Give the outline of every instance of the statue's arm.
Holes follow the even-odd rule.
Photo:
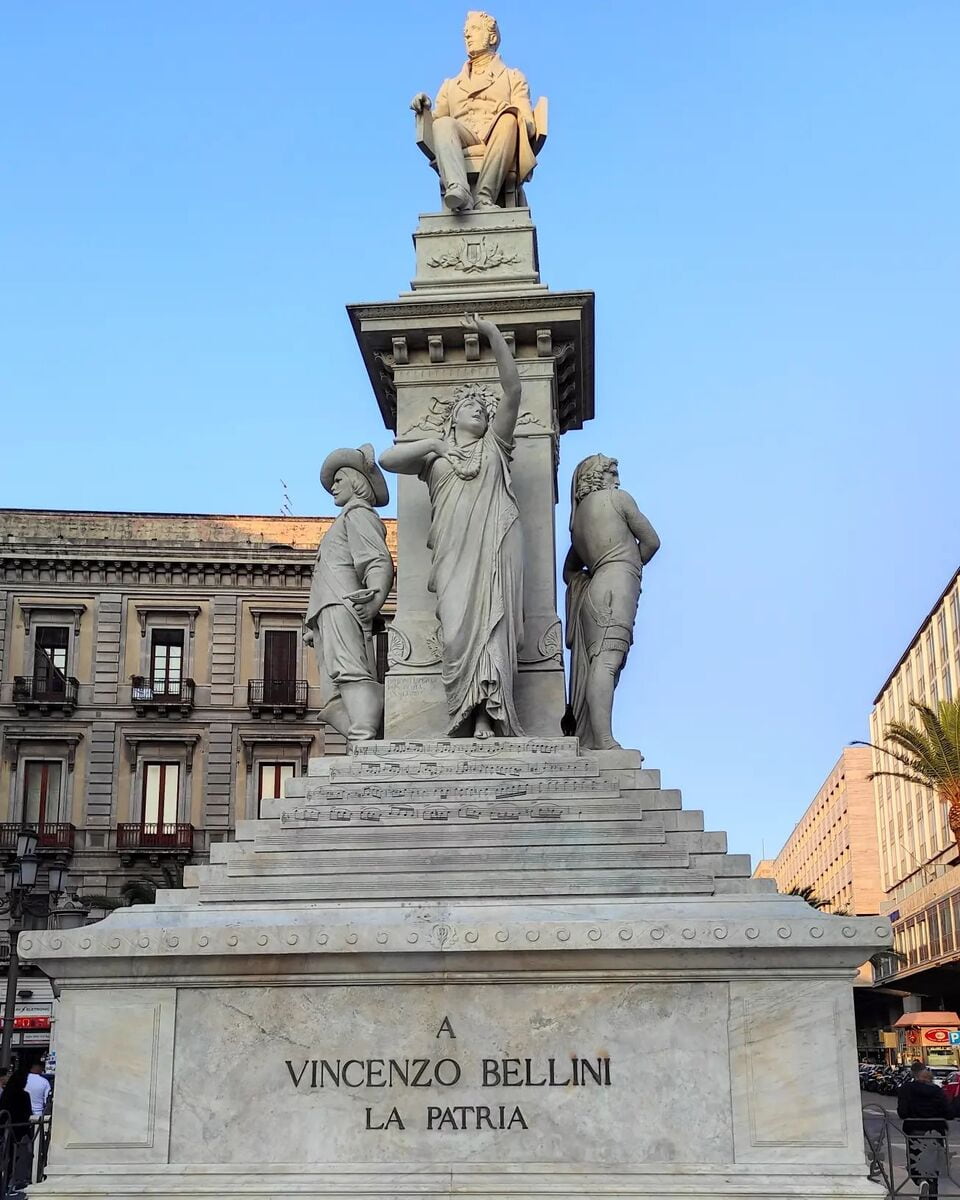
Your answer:
[[[495,324],[476,315],[464,319],[465,328],[475,330],[487,339],[496,360],[503,395],[492,422],[493,431],[504,442],[512,442],[519,411],[522,390],[518,369],[504,337]]]
[[[526,126],[528,137],[532,139],[536,132],[536,124],[533,113],[531,102],[528,82],[522,73],[517,70],[511,70],[511,98],[510,103],[516,107],[519,116]]]
[[[444,447],[441,439],[422,439],[416,441],[396,443],[380,456],[380,465],[386,470],[399,474],[417,475],[436,458],[444,455]]]
[[[587,569],[586,565],[577,553],[572,544],[567,553],[563,566],[562,575],[564,584],[568,586],[573,578]]]
[[[659,537],[650,522],[639,509],[632,496],[621,490],[616,493],[620,503],[621,511],[630,529],[638,544],[642,564],[646,565],[658,551],[661,545]]]
[[[451,115],[450,110],[448,87],[447,81],[444,81],[437,94],[436,100],[433,106],[433,114],[434,118],[443,117]]]

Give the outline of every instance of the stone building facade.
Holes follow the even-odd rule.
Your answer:
[[[177,881],[186,862],[204,861],[213,843],[229,838],[238,819],[257,816],[261,800],[278,794],[286,779],[304,773],[309,755],[337,753],[344,740],[317,720],[317,682],[313,652],[303,645],[302,624],[316,549],[332,518],[36,511],[0,509],[0,848],[10,851],[22,822],[38,826],[42,857],[68,860],[74,891],[116,897],[129,880]],[[388,521],[388,540],[395,553],[395,522]],[[382,664],[386,666],[385,633],[380,638]]]

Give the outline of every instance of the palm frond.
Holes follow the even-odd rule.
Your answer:
[[[869,781],[879,777],[890,777],[906,781],[924,787],[935,789],[936,785],[927,778],[920,775],[912,775],[906,772],[891,770],[882,770],[869,773],[867,777]]]

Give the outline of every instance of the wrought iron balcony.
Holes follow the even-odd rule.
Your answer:
[[[0,822],[0,852],[12,852],[16,849],[18,833],[25,827],[35,832],[38,837],[38,854],[48,853],[71,854],[75,847],[76,829],[72,824],[61,822],[29,823],[25,826],[16,822]]]
[[[68,716],[77,707],[79,683],[74,677],[46,677],[14,676],[13,700],[22,716],[35,712],[42,715],[57,709]]]
[[[138,716],[153,714],[163,716],[171,712],[181,714],[189,713],[194,706],[195,682],[191,679],[184,679],[176,682],[151,680],[148,676],[133,675],[131,679],[131,701]]]
[[[122,854],[172,855],[187,856],[192,853],[194,828],[191,824],[185,823],[119,823],[117,827],[117,851]]]
[[[303,719],[307,709],[308,687],[306,680],[288,680],[252,679],[248,682],[247,704],[253,716],[258,717],[264,714],[280,717],[288,714]]]

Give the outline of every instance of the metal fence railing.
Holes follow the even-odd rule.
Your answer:
[[[878,1104],[866,1104],[862,1108],[863,1128],[870,1178],[883,1184],[890,1200],[902,1193],[911,1197],[919,1193],[920,1197],[960,1196],[960,1159],[957,1154],[958,1140],[951,1121],[942,1121],[943,1131],[930,1127],[930,1121],[902,1119]]]
[[[32,1183],[42,1182],[45,1178],[47,1157],[49,1147],[51,1118],[49,1114],[36,1118],[26,1125],[14,1125],[10,1123],[7,1113],[0,1113],[0,1200],[13,1200],[23,1195],[24,1189]]]

